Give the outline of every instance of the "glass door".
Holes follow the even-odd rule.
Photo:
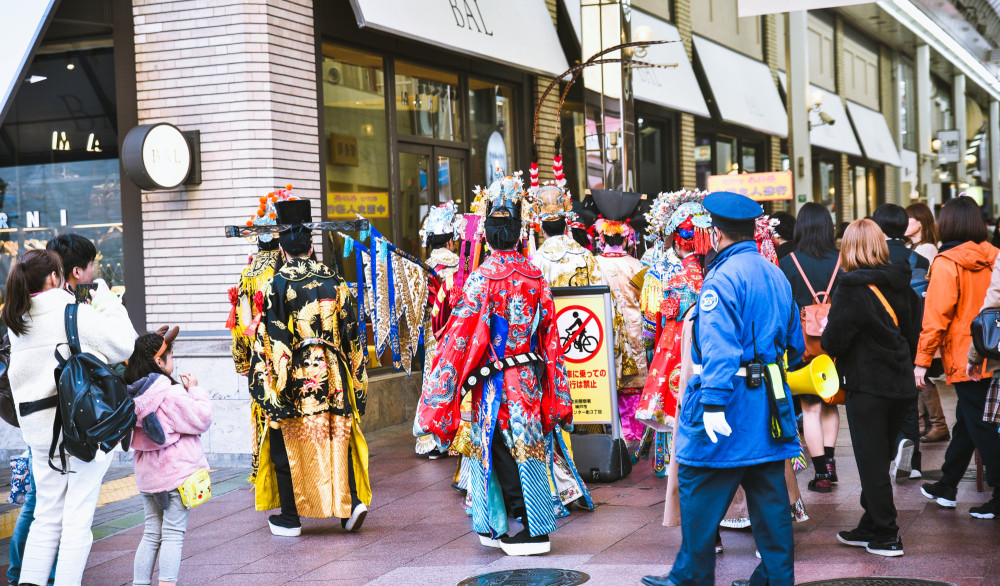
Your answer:
[[[427,251],[421,246],[419,231],[430,208],[452,199],[462,212],[467,211],[471,196],[466,180],[467,155],[460,150],[413,144],[401,144],[399,157],[400,163],[400,183],[399,190],[401,197],[400,217],[402,224],[402,249],[425,259]]]

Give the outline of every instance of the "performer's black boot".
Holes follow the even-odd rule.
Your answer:
[[[526,511],[522,516],[524,528],[513,536],[500,538],[501,547],[506,554],[514,556],[531,555],[536,555],[549,553],[551,545],[548,534],[537,536],[531,536]]]
[[[351,450],[349,446],[348,451],[348,477],[349,485],[352,501],[352,513],[350,517],[346,519],[341,519],[341,527],[352,533],[360,529],[366,517],[368,510],[366,505],[357,497],[357,492]]]
[[[270,455],[274,465],[281,509],[281,515],[270,515],[269,520],[269,527],[272,534],[276,536],[299,536],[301,532],[301,526],[296,506],[293,486],[287,453],[281,431],[272,429],[269,433],[270,437]]]

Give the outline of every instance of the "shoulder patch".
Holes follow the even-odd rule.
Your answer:
[[[700,309],[705,312],[710,311],[718,305],[719,299],[718,294],[713,290],[709,289],[702,292],[699,304]]]

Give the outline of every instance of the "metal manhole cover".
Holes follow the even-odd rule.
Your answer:
[[[462,581],[457,586],[575,586],[589,581],[590,576],[579,571],[551,568],[529,568],[500,571],[472,577]]]
[[[798,586],[959,586],[952,582],[943,582],[940,580],[922,580],[918,578],[836,578],[832,580],[818,580],[815,582],[808,582]]]

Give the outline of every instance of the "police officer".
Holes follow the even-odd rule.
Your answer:
[[[800,453],[788,386],[783,382],[782,361],[787,349],[789,361],[796,362],[804,349],[800,323],[788,282],[778,268],[759,253],[753,240],[755,220],[764,213],[759,204],[739,194],[721,192],[705,196],[704,206],[712,216],[711,238],[717,254],[709,265],[695,314],[692,356],[694,367],[679,413],[676,447],[682,526],[682,543],[671,572],[664,577],[644,576],[644,585],[714,585],[716,530],[739,485],[745,489],[754,537],[762,560],[749,581],[737,580],[734,585],[790,585],[794,583],[792,526],[784,474],[784,461]]]

